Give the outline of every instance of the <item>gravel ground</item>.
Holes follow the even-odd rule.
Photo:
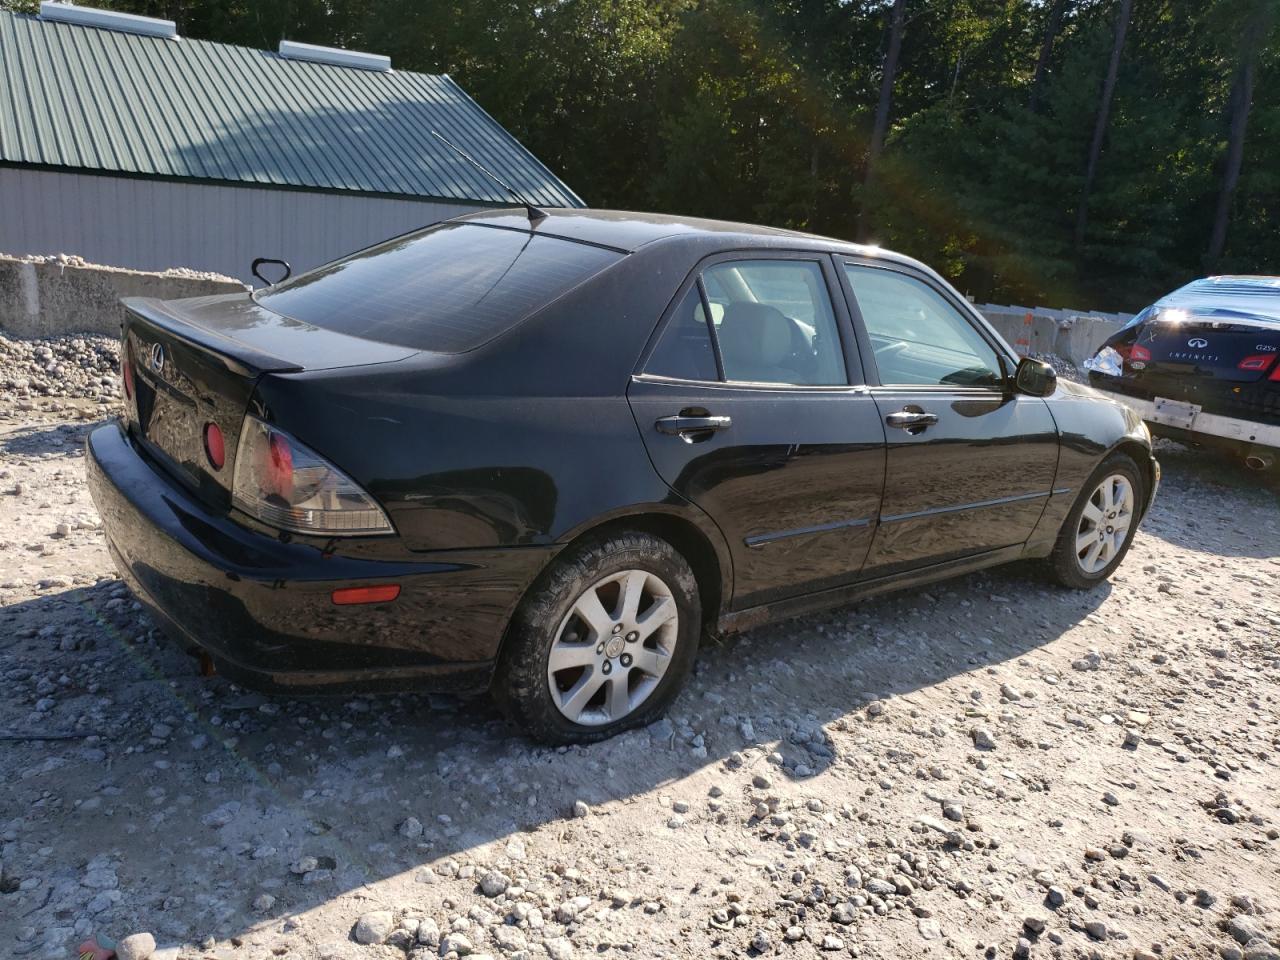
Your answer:
[[[763,629],[705,648],[696,675],[666,721],[595,747],[552,750],[531,745],[503,724],[487,701],[415,696],[298,700],[267,697],[197,675],[193,661],[163,641],[113,573],[83,480],[82,436],[113,408],[115,348],[106,340],[71,338],[23,343],[0,341],[0,948],[13,956],[64,958],[89,934],[120,939],[120,958],[259,958],[602,957],[1210,957],[1276,960],[1280,949],[1280,498],[1256,476],[1178,446],[1162,446],[1166,486],[1113,583],[1085,595],[1050,587],[1029,567],[1011,567]]]

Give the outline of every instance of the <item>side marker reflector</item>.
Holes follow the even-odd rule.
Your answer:
[[[333,603],[339,605],[347,605],[381,603],[389,602],[395,600],[399,595],[401,588],[399,584],[388,584],[386,585],[343,588],[332,591],[331,598]]]

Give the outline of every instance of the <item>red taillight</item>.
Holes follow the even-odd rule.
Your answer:
[[[386,585],[344,588],[332,591],[331,598],[333,603],[339,605],[368,604],[389,602],[394,600],[398,597],[401,588],[397,583]]]
[[[123,388],[126,399],[132,400],[134,395],[134,379],[131,361],[131,352],[126,344],[121,355],[121,363]]]
[[[1246,357],[1239,362],[1238,369],[1249,371],[1266,371],[1271,365],[1275,358],[1275,354],[1259,354]]]
[[[1146,362],[1151,361],[1152,355],[1150,350],[1140,345],[1134,345],[1129,354],[1129,361]]]
[[[1275,368],[1268,379],[1272,381],[1280,382],[1280,364],[1277,364]]]
[[[204,442],[206,454],[210,463],[215,470],[221,470],[225,462],[225,445],[222,431],[217,424],[210,422],[205,424],[204,433]]]
[[[280,433],[274,433],[270,436],[266,481],[268,492],[276,494],[286,501],[292,501],[294,485],[292,450],[287,440]]]

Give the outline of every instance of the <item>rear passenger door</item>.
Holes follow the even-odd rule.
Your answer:
[[[874,577],[1023,543],[1030,537],[1050,496],[1058,459],[1058,432],[1045,400],[1013,392],[1006,387],[1000,357],[1011,372],[1015,361],[940,284],[908,267],[840,259],[840,267],[865,350],[872,394],[887,431],[886,480],[879,525],[866,563],[865,576]]]
[[[714,257],[686,281],[655,333],[627,394],[654,467],[674,490],[703,509],[719,526],[730,546],[734,568],[733,610],[842,584],[857,577],[870,545],[882,493],[885,437],[878,410],[867,389],[839,281],[829,256],[773,253]]]

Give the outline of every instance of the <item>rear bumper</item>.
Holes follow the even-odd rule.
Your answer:
[[[110,552],[123,579],[168,631],[209,652],[224,673],[257,686],[283,690],[322,689],[418,688],[470,693],[487,687],[505,627],[518,600],[550,556],[543,548],[441,552],[398,561],[337,556],[309,543],[285,542],[250,531],[199,503],[140,453],[117,423],[93,430],[86,443],[89,489],[101,515]],[[359,606],[335,606],[329,597],[336,587],[397,582],[402,592],[394,602]]]
[[[1280,425],[1273,425],[1212,413],[1205,412],[1199,405],[1187,404],[1185,410],[1164,410],[1153,400],[1110,391],[1100,384],[1094,384],[1095,388],[1109,398],[1135,411],[1148,423],[1175,433],[1193,437],[1198,435],[1236,442],[1245,446],[1253,445],[1280,448]]]

